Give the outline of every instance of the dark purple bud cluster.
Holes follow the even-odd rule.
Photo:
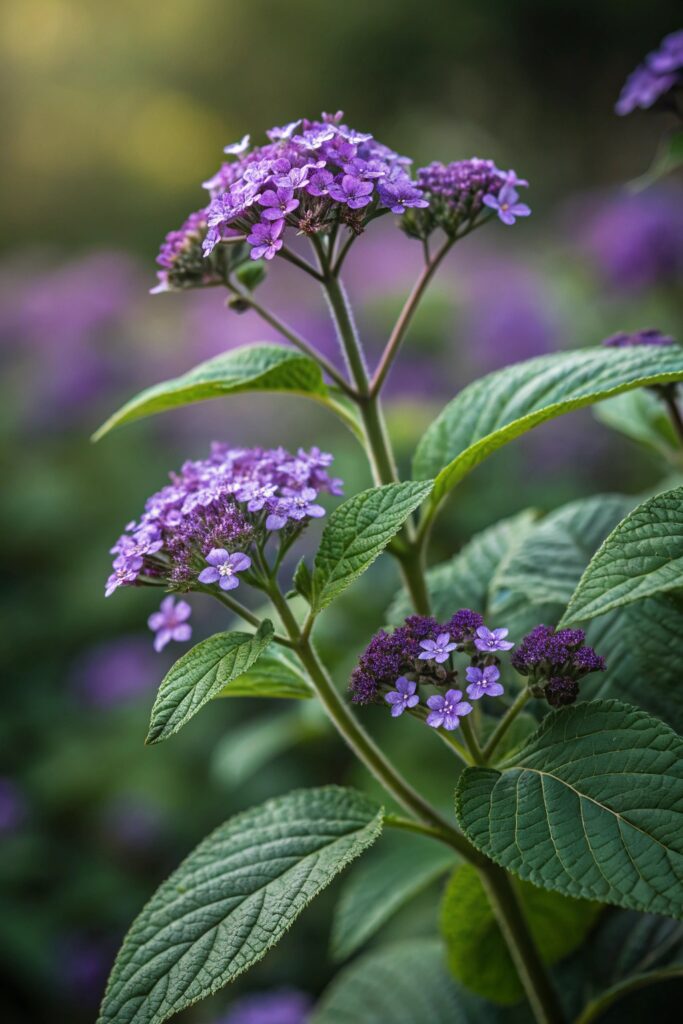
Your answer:
[[[243,243],[220,246],[208,259],[204,256],[203,245],[208,229],[207,210],[200,210],[191,214],[179,229],[168,233],[162,245],[156,262],[162,269],[157,272],[158,283],[151,294],[224,284],[231,273],[248,260],[249,254],[248,247]]]
[[[605,660],[590,647],[585,645],[585,632],[579,629],[568,629],[556,631],[546,625],[539,625],[522,640],[511,658],[512,665],[522,675],[528,677],[530,690],[535,697],[544,697],[552,707],[558,707],[572,703],[577,699],[579,692],[578,680],[589,673],[597,671],[604,671],[606,667]]]
[[[618,332],[603,340],[602,345],[606,347],[626,348],[630,347],[647,346],[669,346],[677,344],[674,338],[663,334],[660,330],[649,328],[634,332]]]
[[[641,65],[637,66],[627,79],[623,87],[615,108],[616,113],[621,116],[631,113],[637,108],[646,109],[653,107],[657,102],[661,107],[673,91],[683,86],[683,30],[679,30],[668,35],[662,40],[659,49],[648,54]]]

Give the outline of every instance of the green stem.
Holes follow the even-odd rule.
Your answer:
[[[229,597],[227,594],[206,588],[202,588],[202,592],[207,593],[244,620],[256,628],[260,627],[262,621],[245,606],[233,598]],[[295,646],[290,638],[274,633],[273,640],[280,645],[291,649]]]
[[[511,879],[505,870],[488,861],[486,866],[479,868],[481,880],[517,971],[538,1024],[562,1024],[565,1016],[530,931]]]
[[[496,748],[517,716],[522,710],[530,698],[529,691],[525,688],[518,695],[513,703],[503,716],[482,749],[484,764],[489,762]]]
[[[398,815],[390,814],[384,816],[384,825],[388,827],[403,831],[407,831],[419,835],[423,835],[443,841],[443,834],[437,829],[423,824],[412,819],[404,818]]]
[[[669,980],[679,979],[683,974],[683,968],[679,964],[653,971],[634,975],[604,991],[587,1005],[576,1019],[575,1024],[588,1024],[597,1019],[612,1005],[625,995],[647,986]]]
[[[475,765],[484,765],[484,759],[483,754],[473,728],[467,716],[460,718],[460,726],[465,743]]]

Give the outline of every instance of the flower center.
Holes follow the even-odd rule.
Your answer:
[[[234,572],[233,567],[228,563],[226,562],[218,567],[219,575],[225,577],[231,576]]]

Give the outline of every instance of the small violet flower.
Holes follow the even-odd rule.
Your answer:
[[[224,152],[229,155],[241,155],[248,149],[250,142],[250,135],[246,133],[240,141],[231,144],[224,147]]]
[[[482,668],[470,666],[466,670],[466,677],[469,684],[466,689],[467,695],[473,700],[478,700],[484,695],[494,697],[502,695],[504,691],[503,687],[498,681],[500,677],[499,669],[494,664]]]
[[[410,180],[381,184],[378,189],[380,200],[383,206],[388,207],[392,213],[399,215],[403,214],[407,208],[426,208],[430,205],[420,190],[414,186]]]
[[[506,628],[501,628],[490,630],[485,626],[481,626],[476,629],[474,640],[475,647],[480,651],[487,652],[504,651],[510,650],[515,644],[505,639],[510,631]]]
[[[471,704],[461,701],[462,695],[460,690],[450,689],[443,695],[435,695],[427,698],[427,705],[431,709],[426,719],[426,724],[434,728],[444,727],[448,731],[452,731],[459,727],[459,719],[466,716],[473,710]]]
[[[277,504],[275,509],[268,517],[266,521],[266,530],[280,530],[289,519],[299,521],[307,517],[318,518],[324,517],[326,513],[323,507],[315,503],[317,492],[314,488],[306,487],[299,492],[286,488],[282,488],[283,497]]]
[[[251,558],[242,552],[236,552],[229,554],[225,549],[213,548],[205,559],[209,564],[207,568],[201,571],[198,578],[201,583],[207,584],[218,583],[221,590],[231,590],[237,588],[239,584],[237,573],[248,569],[251,565]]]
[[[362,180],[352,175],[345,174],[341,177],[341,181],[337,180],[330,184],[329,193],[332,198],[347,205],[352,209],[358,209],[370,204],[373,187],[372,182]]]
[[[438,635],[436,640],[427,639],[420,641],[420,646],[423,650],[419,655],[419,660],[433,660],[438,663],[442,663],[447,660],[451,652],[457,648],[456,643],[450,642],[451,638],[449,633],[444,632]]]
[[[293,190],[291,186],[287,185],[279,187],[275,190],[269,189],[265,191],[259,196],[258,201],[261,206],[265,207],[262,216],[265,220],[272,221],[280,220],[299,206],[299,200],[293,197]]]
[[[496,212],[501,222],[509,226],[514,224],[517,217],[525,217],[531,214],[530,206],[519,202],[519,195],[511,182],[507,181],[496,196],[489,194],[483,197],[483,203]]]
[[[250,257],[255,260],[262,258],[269,260],[273,259],[277,252],[282,248],[283,242],[280,236],[284,226],[284,220],[280,219],[267,223],[259,222],[254,225],[247,239],[251,246]]]
[[[388,692],[385,696],[385,701],[391,705],[391,713],[392,717],[398,717],[407,709],[416,706],[419,702],[419,696],[416,692],[417,685],[415,681],[409,680],[406,677],[402,676],[397,679],[395,684],[396,690]]]
[[[174,596],[168,596],[161,602],[160,609],[149,616],[148,621],[149,629],[156,633],[153,646],[158,653],[171,641],[184,642],[190,640],[192,633],[192,628],[187,621],[191,614],[191,608],[189,604],[182,600],[175,601]]]

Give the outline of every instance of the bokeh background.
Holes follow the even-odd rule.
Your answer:
[[[368,482],[350,438],[321,412],[285,398],[240,397],[140,422],[92,446],[88,436],[107,414],[134,391],[238,344],[273,337],[253,316],[233,314],[216,291],[149,297],[159,239],[204,202],[200,184],[218,167],[225,143],[300,116],[344,108],[348,121],[422,163],[481,155],[528,177],[533,217],[510,230],[496,223],[453,253],[409,335],[403,359],[391,375],[389,415],[404,465],[425,424],[458,388],[482,373],[535,354],[597,342],[617,330],[652,326],[682,336],[683,185],[671,179],[636,195],[623,185],[646,171],[666,123],[660,116],[614,117],[613,105],[626,73],[681,20],[676,0],[564,0],[458,0],[349,0],[343,3],[213,0],[91,3],[75,0],[6,0],[0,13],[0,75],[5,99],[1,183],[0,339],[3,494],[0,533],[7,572],[2,592],[3,694],[0,727],[0,1017],[5,1023],[92,1022],[109,966],[128,923],[160,880],[207,831],[237,810],[296,786],[343,780],[368,785],[314,709],[244,701],[217,701],[167,745],[143,747],[149,707],[173,653],[154,654],[145,621],[154,606],[145,592],[125,591],[103,600],[109,546],[169,471],[186,457],[201,457],[212,438],[243,444],[318,445],[334,452],[349,493]],[[605,490],[639,491],[661,476],[661,464],[584,413],[551,424],[496,456],[469,479],[441,524],[433,556],[450,554],[473,532],[528,505],[549,509],[574,497]],[[292,986],[315,997],[333,973],[326,951],[333,887],[249,977],[181,1018],[203,1024],[236,1020],[235,999]],[[419,247],[383,221],[351,254],[346,277],[370,351],[377,352],[419,264]],[[390,566],[380,567],[325,619],[321,639],[341,685],[398,584]],[[264,289],[281,314],[333,351],[322,299],[287,266],[275,266]],[[410,774],[447,803],[450,782],[431,746],[421,757],[410,751]],[[393,935],[431,933],[435,890],[391,925]],[[195,639],[217,627],[215,613],[194,601]]]

